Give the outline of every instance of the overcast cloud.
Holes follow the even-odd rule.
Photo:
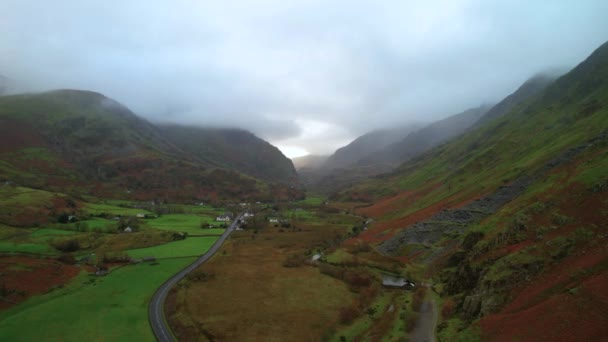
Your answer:
[[[0,73],[26,85],[31,89],[75,88],[99,91],[121,102],[149,120],[245,128],[279,146],[290,155],[297,150],[313,153],[329,153],[366,131],[413,121],[431,121],[481,104],[497,102],[535,73],[549,69],[574,67],[608,38],[608,0],[490,1],[486,0],[390,1],[296,1],[274,0],[252,1],[45,1],[3,0],[0,4]]]

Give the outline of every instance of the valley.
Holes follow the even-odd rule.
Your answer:
[[[48,7],[25,2],[0,2],[0,21],[8,28],[0,38],[0,228],[0,341],[304,341],[345,342],[608,341],[608,52],[606,4],[584,0],[574,3],[498,4],[474,1],[367,4],[355,2],[297,2],[129,4],[90,3],[77,6],[59,1]]]

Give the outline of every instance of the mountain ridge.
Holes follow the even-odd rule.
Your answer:
[[[246,175],[233,167],[212,159],[206,161],[179,146],[164,135],[161,129],[138,116],[123,105],[97,92],[65,89],[41,93],[0,96],[1,141],[4,148],[0,150],[4,162],[0,167],[0,177],[34,187],[61,190],[66,186],[79,193],[95,193],[105,196],[114,196],[126,192],[140,198],[162,198],[168,196],[181,199],[203,197],[234,196],[240,193],[245,197],[252,195],[262,196],[262,192],[271,191],[256,178]],[[278,156],[285,158],[288,171],[295,175],[292,164],[277,150],[256,140]],[[298,192],[288,184],[284,184],[285,191],[276,191],[278,195]],[[296,177],[289,180],[296,183]]]
[[[493,118],[449,142],[417,156],[390,173],[358,184],[336,195],[332,200],[359,201],[358,213],[373,218],[376,223],[360,234],[354,243],[366,242],[377,246],[378,250],[427,268],[433,275],[442,298],[452,306],[438,332],[443,339],[455,328],[464,335],[480,335],[485,341],[504,337],[536,339],[543,337],[553,339],[565,336],[603,336],[606,319],[600,312],[605,312],[607,305],[592,298],[601,298],[608,283],[607,252],[604,247],[605,225],[608,213],[605,196],[608,186],[608,43],[604,43],[575,68],[503,115]],[[568,326],[559,325],[567,318]],[[516,323],[526,322],[525,329]],[[547,326],[551,326],[550,333],[545,333]]]

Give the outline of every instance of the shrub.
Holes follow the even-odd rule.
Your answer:
[[[57,260],[65,264],[71,265],[76,264],[76,260],[73,254],[67,253],[60,255]]]
[[[358,308],[353,306],[351,306],[340,309],[339,316],[340,323],[345,324],[349,324],[351,323],[359,316],[360,312]]]
[[[101,258],[102,262],[107,263],[126,263],[130,262],[131,258],[125,253],[121,252],[107,252],[109,253],[104,253]]]
[[[462,247],[463,249],[468,251],[472,249],[484,236],[483,232],[474,231],[470,231],[472,232],[467,233],[464,238],[462,243]]]
[[[355,245],[356,246],[351,247],[351,253],[355,254],[369,252],[372,250],[371,246],[366,242],[360,242]]]
[[[187,279],[190,281],[206,282],[214,279],[215,278],[215,274],[206,272],[199,270],[197,270],[187,275]]]
[[[372,279],[370,275],[366,272],[362,271],[348,271],[344,273],[343,279],[346,283],[352,287],[356,288],[365,287],[369,287],[372,283]]]
[[[305,261],[306,257],[302,255],[297,254],[293,254],[288,256],[286,260],[283,262],[283,266],[286,267],[290,268],[299,267],[303,265]]]
[[[453,299],[449,298],[444,301],[441,311],[442,318],[445,320],[449,318],[454,314],[455,308],[455,303]]]
[[[342,268],[323,263],[319,263],[319,269],[321,273],[332,277],[341,280],[344,278],[344,273],[346,272]]]
[[[78,240],[74,239],[69,239],[67,240],[63,240],[57,241],[53,243],[53,247],[62,252],[67,253],[75,252],[79,250],[80,248],[80,244]]]
[[[411,332],[413,331],[415,327],[417,322],[418,316],[416,313],[412,313],[408,318],[407,322],[406,323],[406,332]]]

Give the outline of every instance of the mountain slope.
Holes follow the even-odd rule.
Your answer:
[[[31,187],[77,194],[90,194],[103,197],[127,197],[139,199],[159,199],[186,200],[206,198],[260,195],[265,186],[255,179],[229,169],[218,168],[182,150],[166,139],[156,127],[137,116],[124,106],[98,93],[74,90],[59,90],[38,94],[29,94],[0,97],[0,178]]]
[[[378,163],[394,163],[398,164],[408,160],[413,157],[463,133],[490,109],[489,105],[470,109],[463,112],[433,123],[417,131],[394,143],[389,145],[373,154],[368,156],[357,163],[359,165],[370,165]]]
[[[360,214],[374,217],[377,223],[361,234],[358,239],[377,244],[380,251],[426,267],[433,275],[445,303],[452,303],[439,332],[442,340],[454,339],[450,332],[466,330],[470,333],[480,333],[484,340],[595,339],[608,334],[608,303],[605,290],[608,286],[608,252],[605,248],[606,240],[608,173],[608,43],[605,43],[582,63],[532,98],[521,108],[513,107],[511,111],[488,122],[447,143],[409,161],[390,174],[358,185],[338,194],[345,201],[361,201]]]
[[[291,160],[284,156],[279,149],[249,132],[237,129],[226,129],[190,127],[175,125],[161,125],[160,130],[165,137],[181,149],[199,158],[209,165],[235,170],[263,180],[290,183],[297,181],[297,175]]]
[[[487,111],[488,107],[481,106],[430,124],[418,130],[402,135],[401,139],[365,155],[350,166],[315,175],[314,186],[327,192],[335,192],[362,180],[391,171],[401,163],[423,152],[464,132]]]
[[[510,112],[518,105],[523,105],[523,102],[536,95],[547,88],[552,83],[558,78],[556,76],[544,74],[539,74],[527,80],[515,92],[508,96],[492,108],[486,113],[475,123],[475,127],[479,126],[492,120],[502,116]]]
[[[419,125],[410,125],[403,128],[388,130],[378,130],[367,133],[357,138],[347,145],[336,150],[327,160],[323,166],[323,169],[327,170],[343,168],[353,165],[361,159],[403,138],[420,127]]]

